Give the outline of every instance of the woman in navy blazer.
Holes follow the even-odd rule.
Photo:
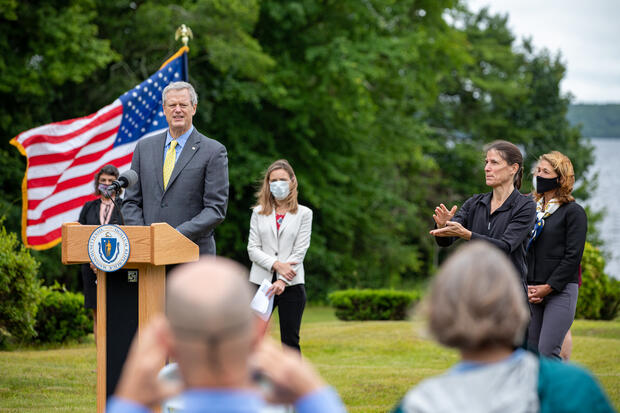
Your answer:
[[[575,180],[572,163],[569,158],[556,150],[540,157],[534,173],[535,192],[534,197],[537,202],[537,218],[527,248],[528,276],[528,295],[532,316],[528,333],[529,347],[543,355],[559,359],[562,343],[573,322],[577,303],[579,268],[584,249],[587,229],[587,218],[584,209],[576,203],[572,193]]]
[[[270,297],[275,295],[274,308],[278,308],[279,314],[281,342],[300,351],[299,336],[301,321],[306,301],[303,260],[310,244],[312,220],[312,210],[299,204],[297,200],[297,182],[293,169],[287,161],[282,159],[275,162],[267,169],[260,189],[257,195],[257,204],[253,209],[247,250],[252,264],[249,281],[257,288],[266,279],[273,283],[267,292]]]

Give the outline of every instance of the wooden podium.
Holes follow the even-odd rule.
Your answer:
[[[166,223],[155,223],[150,226],[120,226],[129,238],[130,246],[129,258],[123,268],[130,271],[120,271],[109,274],[101,270],[97,270],[97,413],[105,413],[106,397],[113,392],[132,337],[137,328],[139,333],[153,316],[164,311],[165,301],[165,265],[196,261],[199,257],[199,247]],[[92,232],[99,226],[65,222],[62,226],[62,264],[90,263],[88,252],[88,241]],[[117,332],[125,336],[118,340],[120,344],[114,342]],[[114,371],[114,377],[110,378],[109,369]],[[112,316],[108,319],[109,311]],[[113,349],[109,344],[114,343]]]

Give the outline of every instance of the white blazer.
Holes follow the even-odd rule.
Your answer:
[[[298,204],[298,211],[294,214],[287,211],[278,231],[276,226],[275,208],[270,215],[262,215],[258,213],[261,209],[260,205],[255,207],[252,214],[247,250],[252,264],[250,275],[250,282],[260,285],[264,279],[271,281],[273,264],[277,261],[284,262],[298,262],[293,268],[296,272],[296,276],[290,281],[278,273],[278,279],[282,280],[288,285],[304,284],[304,273],[303,260],[310,244],[313,210]]]

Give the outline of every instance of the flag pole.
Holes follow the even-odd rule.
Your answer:
[[[184,24],[178,27],[175,33],[175,40],[179,40],[179,37],[183,43],[183,44],[186,48],[190,39],[193,39],[193,34],[191,28],[187,26]]]
[[[188,44],[189,40],[193,38],[193,33],[190,27],[183,24],[178,27],[175,33],[175,40],[181,40],[183,44],[184,48],[186,48],[189,52]],[[184,53],[184,73],[185,81],[189,81],[188,66],[188,53]]]

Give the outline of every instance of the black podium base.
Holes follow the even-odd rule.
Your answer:
[[[122,269],[121,270],[107,274],[106,281],[106,327],[106,398],[114,393],[118,381],[133,338],[138,328],[138,270]]]

